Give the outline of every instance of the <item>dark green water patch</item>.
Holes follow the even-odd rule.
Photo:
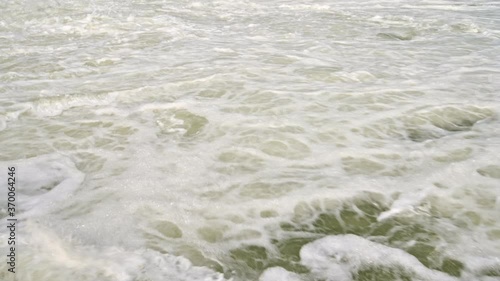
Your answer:
[[[257,279],[265,269],[273,267],[282,267],[288,271],[300,274],[309,273],[309,269],[300,263],[300,250],[302,246],[314,240],[313,238],[290,238],[292,239],[279,240],[281,241],[275,240],[272,241],[275,248],[271,251],[261,246],[253,245],[249,245],[234,249],[230,251],[230,256],[233,264],[232,269],[234,269],[237,276],[241,278],[245,278],[251,280]]]
[[[391,233],[392,233],[389,238],[389,243],[393,245],[404,244],[400,242],[409,242],[415,240],[415,241],[428,242],[435,241],[439,239],[439,235],[419,223],[414,223],[406,220],[398,219],[389,219],[386,223],[392,226]]]
[[[259,246],[254,245],[251,245],[231,250],[230,253],[231,258],[236,261],[245,265],[254,270],[262,272],[266,268],[268,261],[268,252],[266,248]]]
[[[178,247],[172,252],[177,255],[181,255],[189,259],[194,266],[202,266],[207,267],[211,269],[220,273],[224,273],[224,268],[218,261],[211,259],[207,257],[199,250],[191,246],[187,245],[182,245]]]
[[[308,238],[301,237],[296,238],[291,238],[283,240],[277,240],[273,241],[273,245],[274,243],[278,249],[281,258],[288,261],[295,262],[300,261],[300,249],[306,244],[312,242],[317,238],[307,237]]]
[[[328,214],[324,213],[319,215],[317,219],[311,224],[314,228],[314,232],[319,233],[333,235],[344,234],[345,230],[339,219],[338,219],[336,214]]]
[[[388,210],[387,205],[382,202],[375,201],[373,198],[357,198],[346,202],[335,202],[338,206],[331,206],[326,210],[319,210],[316,212],[312,212],[308,215],[298,215],[290,222],[284,222],[280,224],[281,229],[288,232],[303,232],[328,235],[351,234],[366,236],[375,231],[380,223],[377,221],[377,217],[383,212]],[[300,211],[308,208],[301,206]]]
[[[413,274],[403,269],[404,268],[394,267],[395,268],[380,266],[370,266],[361,269],[356,272],[353,276],[353,281],[412,281]]]

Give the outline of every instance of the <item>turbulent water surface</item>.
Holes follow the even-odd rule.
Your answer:
[[[7,270],[7,166],[17,167],[17,281],[152,281],[201,280],[320,281],[395,281],[500,280],[500,2],[492,0],[338,0],[283,0],[155,1],[5,0],[0,2],[0,128],[1,244],[0,281],[14,278]]]

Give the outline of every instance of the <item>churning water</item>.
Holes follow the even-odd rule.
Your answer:
[[[230,280],[291,281],[500,280],[500,2],[484,0],[320,0],[104,1],[57,0],[41,1],[4,0],[0,2],[0,78],[1,244],[0,281],[14,277],[7,269],[7,166],[17,167],[17,281],[125,281]]]

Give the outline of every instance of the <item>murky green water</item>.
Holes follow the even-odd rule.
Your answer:
[[[6,187],[8,165],[16,165],[18,181],[17,194],[18,240],[17,281],[67,281],[260,280],[322,280],[335,281],[500,280],[500,128],[499,124],[500,102],[500,4],[494,1],[274,1],[92,1],[61,0],[55,1],[4,1],[0,3],[0,135],[1,184]],[[0,217],[7,222],[6,192],[1,192]],[[2,255],[8,251],[6,228],[0,231]],[[10,280],[7,263],[0,262],[0,280]]]

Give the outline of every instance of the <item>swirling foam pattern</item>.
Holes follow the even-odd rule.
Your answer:
[[[399,0],[317,0],[213,0],[206,1],[0,0],[0,218],[6,219],[6,167],[15,164],[18,170],[18,281],[147,281],[184,280],[337,281],[500,280],[500,2],[487,0]],[[0,281],[10,278],[5,261],[0,263]],[[8,239],[7,228],[0,228],[0,241]],[[2,257],[9,246],[1,242]]]

